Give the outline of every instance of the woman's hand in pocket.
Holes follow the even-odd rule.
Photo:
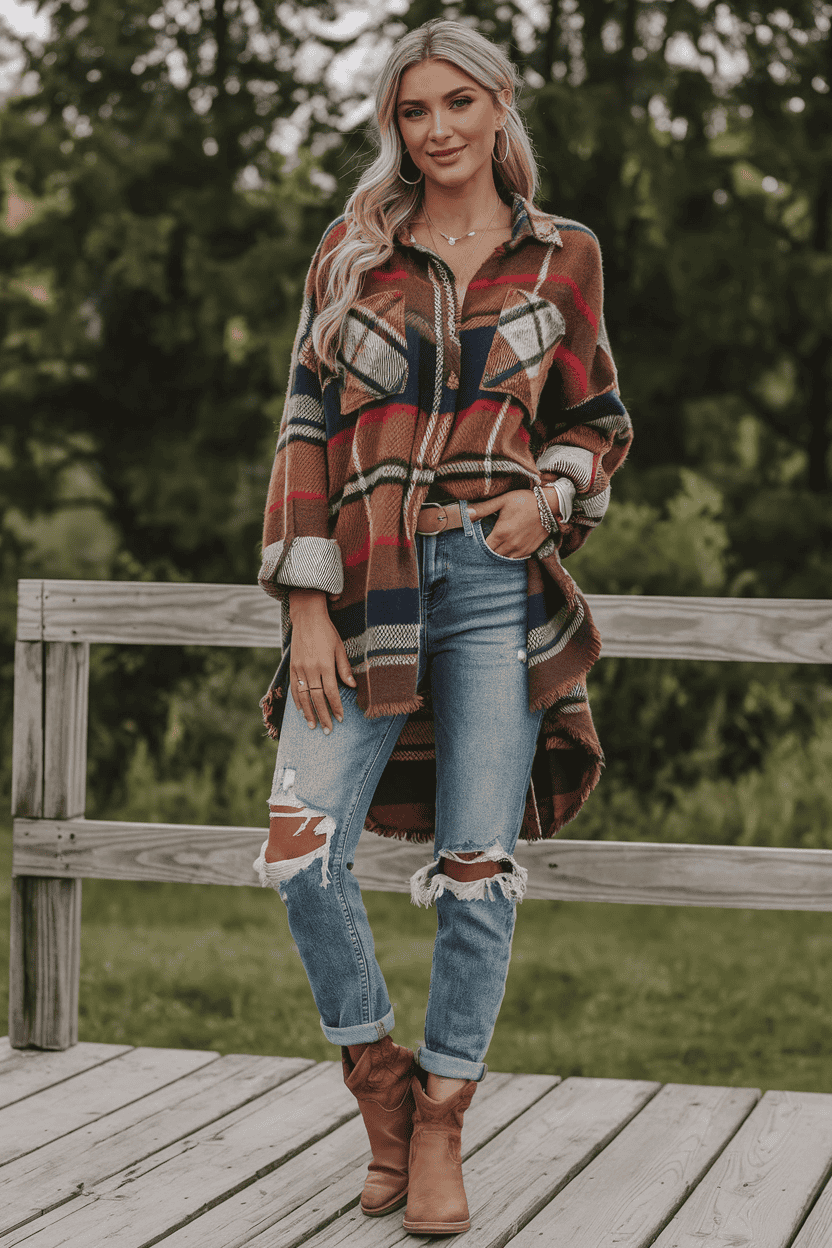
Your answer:
[[[343,643],[329,616],[326,595],[322,590],[294,589],[289,594],[289,607],[292,626],[290,672],[290,684],[293,701],[313,730],[319,722],[327,736],[331,731],[333,717],[341,723],[344,716],[338,686],[338,676],[347,686],[356,687]]]
[[[536,497],[530,489],[510,491],[493,499],[479,500],[467,509],[471,520],[479,520],[488,515],[498,513],[494,527],[485,542],[494,552],[507,558],[524,559],[533,554],[549,536],[541,521]]]

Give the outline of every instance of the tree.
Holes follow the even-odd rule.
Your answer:
[[[0,495],[7,645],[13,628],[14,580],[22,573],[239,582],[252,580],[257,568],[262,509],[302,285],[311,250],[333,212],[329,201],[345,171],[324,140],[315,158],[308,145],[350,102],[349,90],[330,102],[292,161],[280,152],[281,125],[299,108],[319,109],[306,26],[318,23],[323,66],[355,41],[331,34],[317,6],[280,7],[228,0],[212,5],[129,0],[117,7],[63,0],[53,10],[53,33],[45,50],[27,47],[23,93],[7,101],[0,114],[0,139],[8,212],[0,240],[0,401],[3,407]],[[164,686],[200,668],[203,657],[156,651],[136,666],[136,653],[113,657],[112,683],[123,686],[110,718],[113,758],[128,744],[118,724],[137,720],[142,733],[165,722]],[[95,540],[103,551],[94,570],[54,547],[80,511],[96,513]],[[44,516],[52,536],[45,545],[33,539]]]
[[[556,0],[551,4],[415,1],[404,11],[391,0],[362,15],[300,1],[274,8],[258,0],[124,0],[117,8],[60,0],[47,49],[28,48],[24,93],[0,110],[8,226],[0,235],[0,400],[3,404],[0,491],[6,634],[9,638],[14,576],[27,572],[249,581],[256,566],[260,516],[305,267],[324,226],[339,211],[368,147],[362,127],[371,75],[396,32],[437,16],[458,16],[505,45],[525,79],[524,103],[543,169],[543,206],[583,220],[599,234],[605,257],[607,323],[638,436],[605,524],[572,564],[579,583],[599,591],[827,596],[830,570],[830,189],[832,6],[819,0],[789,0],[779,8],[755,7],[752,0]],[[778,733],[810,730],[824,691],[813,673],[761,673],[750,702],[747,672],[673,671],[601,663],[593,682],[603,738],[615,746],[621,782],[668,792],[699,775],[734,776],[761,762]],[[167,686],[198,687],[205,659],[157,651],[107,656],[98,696],[110,698],[94,753],[104,771],[141,736],[158,741],[172,705]],[[77,550],[84,523],[96,546],[86,565]]]

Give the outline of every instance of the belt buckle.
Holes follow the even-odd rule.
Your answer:
[[[439,527],[436,530],[422,531],[417,528],[416,532],[422,535],[437,535],[443,531],[447,524],[448,519],[447,514],[442,504],[430,503],[423,506],[430,507],[436,510],[436,518],[439,523]]]

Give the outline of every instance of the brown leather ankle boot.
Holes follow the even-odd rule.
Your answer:
[[[409,1163],[410,1175],[406,1210],[403,1225],[408,1232],[419,1234],[454,1234],[470,1230],[470,1217],[463,1183],[461,1161],[461,1132],[464,1112],[470,1105],[477,1083],[471,1080],[446,1100],[436,1102],[426,1094],[419,1079],[414,1077],[412,1083],[415,1106]]]
[[[370,1216],[377,1216],[399,1208],[405,1202],[408,1186],[408,1160],[413,1114],[413,1097],[411,1086],[414,1056],[411,1050],[395,1044],[388,1035],[379,1041],[369,1044],[357,1063],[352,1062],[347,1048],[342,1047],[342,1062],[345,1084],[357,1099],[373,1153],[360,1202],[361,1211]]]

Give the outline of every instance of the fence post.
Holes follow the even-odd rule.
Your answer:
[[[13,814],[27,817],[69,818],[83,815],[85,807],[86,753],[89,664],[89,643],[18,642],[16,651],[13,786]],[[13,1048],[65,1049],[77,1042],[80,956],[81,881],[21,876],[12,881],[9,1034]]]

